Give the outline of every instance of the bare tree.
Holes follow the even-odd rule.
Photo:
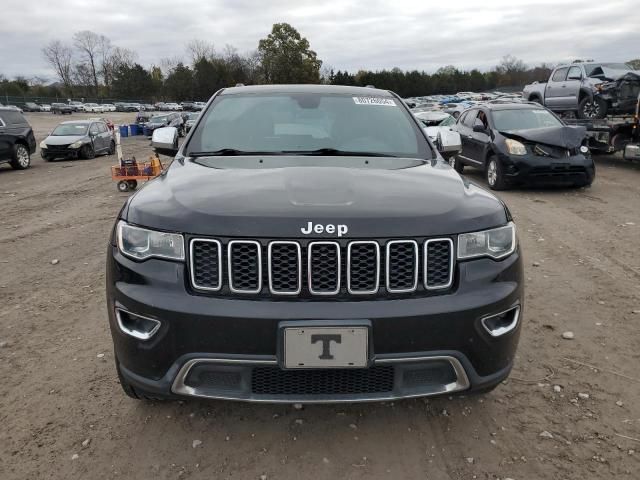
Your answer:
[[[101,40],[99,35],[91,31],[86,30],[84,31],[76,32],[73,37],[75,46],[80,52],[91,74],[93,85],[95,89],[95,93],[98,94],[99,84],[98,78],[99,64],[98,66],[101,44]]]
[[[179,56],[169,57],[161,58],[159,64],[160,62],[160,67],[164,76],[167,77],[171,71],[172,71],[176,68],[178,64],[183,63],[183,59]]]
[[[98,53],[100,64],[100,73],[104,81],[104,85],[108,88],[110,87],[112,78],[111,57],[113,47],[109,38],[101,34],[98,39]]]
[[[202,59],[211,60],[215,57],[216,53],[215,52],[214,44],[203,40],[198,39],[194,39],[187,43],[186,48],[187,53],[191,61],[194,65]]]
[[[72,66],[72,49],[58,40],[53,40],[42,49],[43,55],[48,63],[56,72],[57,77],[64,86],[68,94],[73,95]]]

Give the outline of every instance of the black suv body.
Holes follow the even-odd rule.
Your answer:
[[[462,151],[456,156],[449,159],[450,164],[461,174],[465,165],[483,170],[489,187],[495,190],[502,190],[519,184],[555,184],[581,187],[591,185],[595,177],[595,164],[586,145],[586,128],[581,126],[568,126],[552,112],[537,103],[488,103],[483,105],[471,108],[461,114],[453,129],[461,134]]]
[[[392,93],[371,88],[290,85],[228,88],[217,93],[208,104],[167,171],[129,198],[119,214],[107,251],[107,306],[119,377],[125,393],[135,398],[184,396],[269,402],[320,402],[369,401],[492,389],[510,374],[520,332],[523,296],[522,260],[511,215],[505,205],[493,195],[461,178],[440,156],[401,99]]]
[[[27,169],[30,165],[30,155],[35,152],[36,146],[36,141],[31,127],[20,111],[8,108],[0,107],[0,164],[4,163],[8,163],[15,169]]]

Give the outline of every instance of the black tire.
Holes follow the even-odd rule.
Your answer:
[[[485,171],[485,178],[490,188],[497,191],[504,190],[508,187],[505,181],[501,163],[495,155],[491,155],[488,159],[486,164]]]
[[[23,170],[29,168],[30,164],[30,153],[27,147],[22,144],[18,143],[13,146],[12,159],[9,164],[15,169],[18,170]]]
[[[458,119],[459,115],[460,117],[460,112],[456,111],[454,111],[452,115],[455,119]]]
[[[118,182],[117,187],[118,191],[123,192],[123,193],[129,191],[129,185],[127,181],[122,180]]]
[[[95,151],[92,145],[86,144],[80,150],[80,156],[84,159],[91,159],[95,158]]]
[[[134,190],[137,188],[138,184],[136,180],[128,180],[127,182],[130,190]]]
[[[114,140],[112,140],[110,144],[110,146],[107,154],[110,155],[116,154],[115,153],[116,149],[116,145]]]
[[[604,118],[607,114],[608,106],[606,102],[598,97],[595,97],[592,99],[587,96],[580,101],[577,114],[578,118],[583,119],[600,119]]]
[[[529,101],[532,102],[542,105],[542,103],[541,99],[537,96],[534,96],[530,97]]]
[[[457,173],[462,174],[464,170],[464,163],[463,165],[459,159],[458,159],[456,155],[452,155],[448,160],[449,165],[454,169]]]

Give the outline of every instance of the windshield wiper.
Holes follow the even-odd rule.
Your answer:
[[[219,156],[230,156],[253,155],[282,155],[284,152],[274,151],[250,151],[240,150],[232,148],[223,148],[218,150],[209,151],[191,152],[186,155],[189,157],[196,157]]]
[[[376,152],[356,151],[349,151],[332,148],[321,148],[316,150],[304,151],[283,151],[282,153],[288,154],[303,155],[316,155],[320,156],[324,155],[333,156],[346,156],[369,157],[397,157],[394,155]]]

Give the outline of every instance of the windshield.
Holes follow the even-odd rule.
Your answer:
[[[313,93],[225,95],[219,96],[205,113],[188,145],[186,155],[198,152],[214,152],[226,149],[243,152],[259,152],[263,154],[288,152],[303,153],[327,149],[334,150],[336,155],[354,153],[422,158],[432,158],[428,145],[405,109],[395,99],[389,98]]]
[[[514,109],[510,110],[499,110],[493,112],[493,119],[496,129],[500,131],[524,130],[529,129],[555,127],[562,126],[562,123],[552,114],[546,110],[540,109]]]
[[[166,123],[168,119],[168,117],[166,116],[155,116],[150,119],[150,122],[155,123]]]
[[[88,124],[82,123],[72,123],[70,124],[62,124],[57,126],[53,131],[51,135],[54,136],[83,136],[87,134]]]

